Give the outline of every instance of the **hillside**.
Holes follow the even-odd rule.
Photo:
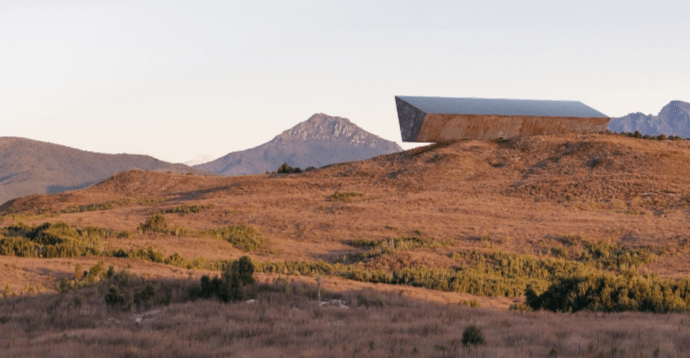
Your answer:
[[[216,240],[192,235],[170,236],[163,240],[133,231],[154,211],[171,209],[182,205],[204,207],[199,213],[165,215],[169,226],[198,230],[233,224],[246,224],[256,228],[269,242],[272,259],[335,262],[363,250],[351,245],[355,239],[378,240],[387,238],[426,237],[453,245],[432,250],[411,250],[373,257],[363,262],[364,267],[389,269],[423,265],[448,269],[459,265],[452,253],[475,249],[485,250],[489,244],[507,252],[552,255],[551,250],[568,248],[558,239],[563,236],[576,236],[585,241],[600,241],[632,247],[651,246],[659,250],[677,246],[679,253],[649,265],[663,276],[678,277],[690,273],[690,257],[684,248],[690,231],[687,225],[690,202],[687,174],[690,170],[690,141],[650,141],[615,135],[589,135],[583,136],[537,137],[498,142],[472,141],[430,146],[362,161],[339,164],[302,174],[214,177],[133,171],[119,174],[88,189],[66,193],[22,198],[0,208],[6,220],[21,220],[27,223],[62,221],[76,225],[90,225],[133,232],[132,237],[111,242],[128,248],[152,246],[167,255],[177,252],[186,257],[202,256],[212,259],[236,257],[241,253]],[[38,212],[60,214],[31,216]]]
[[[283,163],[302,168],[313,167],[318,168],[329,164],[367,159],[380,155],[398,152],[402,150],[395,142],[388,141],[365,131],[345,118],[329,116],[324,114],[315,114],[307,120],[285,131],[270,141],[257,147],[242,151],[234,152],[208,163],[195,166],[197,168],[215,173],[226,175],[259,174],[274,171]]]
[[[679,136],[685,138],[690,138],[690,103],[679,101],[672,101],[661,109],[658,115],[646,115],[642,113],[632,113],[620,118],[612,118],[609,124],[609,130],[616,132],[633,132],[638,131],[643,135],[657,135],[661,134]]]
[[[531,137],[497,141],[469,141],[428,146],[360,161],[348,162],[298,174],[265,174],[250,176],[206,176],[136,171],[123,172],[86,189],[56,194],[22,197],[0,207],[0,282],[9,298],[0,302],[0,328],[17,333],[16,340],[0,338],[14,356],[40,356],[57,349],[105,355],[102,342],[109,342],[108,354],[136,356],[216,356],[248,351],[268,356],[365,352],[367,356],[388,357],[393,345],[397,357],[452,356],[466,352],[458,341],[469,324],[483,326],[489,345],[470,351],[488,357],[519,355],[577,357],[588,354],[625,357],[644,350],[670,357],[684,357],[687,350],[687,311],[690,300],[690,183],[690,140],[647,140],[612,134]],[[190,298],[202,275],[217,275],[222,268],[245,254],[254,262],[257,283],[245,290],[251,300],[232,303]],[[524,311],[556,285],[583,279],[602,284],[585,293],[597,301],[584,310],[611,312],[637,310],[669,314],[580,312],[564,314]],[[120,292],[130,308],[107,303],[112,292]],[[141,304],[142,291],[151,287],[153,300]],[[322,290],[323,301],[317,301],[316,290]]]
[[[54,144],[21,138],[7,137],[0,137],[0,204],[17,197],[32,194],[56,193],[68,190],[83,188],[98,182],[118,172],[134,169],[177,172],[184,173],[189,172],[202,173],[202,171],[178,164],[173,164],[161,161],[149,156],[124,154],[105,154],[89,152]]]

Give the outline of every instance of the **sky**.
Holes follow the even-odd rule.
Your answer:
[[[655,115],[671,100],[690,101],[690,1],[472,1],[228,1],[62,1],[0,0],[0,136],[24,137],[96,152],[148,154],[165,161],[183,162],[204,157],[209,159],[262,144],[315,113],[346,117],[365,130],[401,144],[394,95],[561,100],[578,100],[614,118],[636,111]]]

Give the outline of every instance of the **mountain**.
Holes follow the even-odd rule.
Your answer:
[[[403,151],[397,143],[383,139],[364,130],[345,118],[330,116],[320,113],[312,116],[307,120],[283,132],[272,140],[257,147],[242,151],[234,152],[211,162],[195,166],[196,168],[215,173],[227,175],[257,174],[276,170],[281,164],[286,163],[294,167],[306,168],[312,166],[316,168],[335,163],[367,159],[384,154],[388,154]]]
[[[213,160],[214,159],[212,156],[203,154],[197,154],[193,159],[188,161],[182,162],[182,164],[189,166],[193,166],[209,162]]]
[[[617,118],[612,118],[609,124],[609,130],[616,132],[633,132],[638,131],[642,134],[657,135],[662,134],[680,136],[686,138],[690,138],[690,103],[681,101],[672,101],[663,107],[657,116],[643,114],[638,112],[629,114],[623,117]]]
[[[83,188],[100,181],[118,172],[133,169],[160,171],[204,173],[200,170],[191,168],[181,164],[173,164],[161,161],[149,156],[142,155],[93,153],[55,144],[14,137],[0,137],[0,204],[17,197],[32,194],[58,193],[62,191]]]

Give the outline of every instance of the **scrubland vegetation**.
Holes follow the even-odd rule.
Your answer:
[[[685,314],[656,315],[639,313],[629,314],[578,313],[570,314],[500,312],[458,305],[440,305],[374,291],[321,292],[322,301],[317,301],[316,286],[275,277],[260,283],[249,283],[241,290],[243,298],[224,300],[207,280],[145,280],[128,273],[111,269],[99,274],[97,281],[56,294],[48,294],[0,299],[0,347],[5,357],[62,357],[85,356],[165,357],[243,356],[298,357],[524,357],[684,357],[690,346],[690,317]]]
[[[0,285],[6,297],[0,301],[0,331],[0,351],[11,356],[75,355],[151,356],[426,357],[685,357],[688,350],[690,294],[689,280],[690,244],[688,237],[690,150],[687,140],[640,140],[623,135],[589,135],[437,144],[366,161],[340,164],[301,174],[287,167],[279,174],[227,178],[139,172],[123,173],[96,186],[79,192],[19,199],[0,208]],[[257,282],[242,273],[254,270]]]
[[[450,255],[458,264],[457,269],[441,269],[422,266],[390,270],[366,268],[361,262],[400,251],[451,246],[451,242],[438,242],[430,238],[393,238],[381,240],[354,239],[351,246],[366,249],[363,253],[350,256],[348,263],[339,263],[296,261],[258,261],[255,268],[258,272],[308,276],[331,275],[358,281],[422,287],[434,290],[461,292],[482,296],[528,297],[524,309],[546,309],[554,311],[642,311],[661,312],[690,310],[690,279],[673,280],[638,274],[635,269],[657,257],[650,249],[640,248],[631,249],[599,242],[595,243],[586,242],[579,237],[566,237],[559,239],[571,249],[556,251],[561,258],[545,258],[501,252],[481,253],[474,251],[455,252]],[[210,260],[202,257],[186,258],[177,253],[168,256],[150,248],[124,249],[104,249],[104,240],[130,234],[94,227],[80,229],[61,222],[55,222],[32,227],[21,224],[10,225],[0,231],[0,255],[50,258],[88,256],[98,256],[140,259],[190,269],[221,270],[231,263],[226,260]],[[179,235],[201,235],[226,240],[238,249],[247,252],[254,252],[265,245],[265,241],[253,227],[241,225],[193,232],[185,229],[169,229],[164,216],[155,211],[138,229],[142,232],[165,233]]]

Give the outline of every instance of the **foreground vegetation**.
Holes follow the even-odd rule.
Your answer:
[[[76,356],[151,357],[253,356],[259,357],[485,357],[525,356],[544,357],[684,357],[689,348],[690,321],[685,314],[653,315],[639,313],[626,315],[581,313],[564,316],[547,313],[498,312],[456,305],[448,306],[413,300],[399,295],[368,291],[321,292],[321,302],[317,298],[317,287],[313,284],[277,278],[247,285],[243,291],[244,299],[226,302],[216,296],[201,299],[190,296],[201,287],[198,280],[145,280],[122,271],[106,273],[97,282],[68,290],[61,294],[48,294],[0,299],[0,347],[5,357],[71,357]]]

